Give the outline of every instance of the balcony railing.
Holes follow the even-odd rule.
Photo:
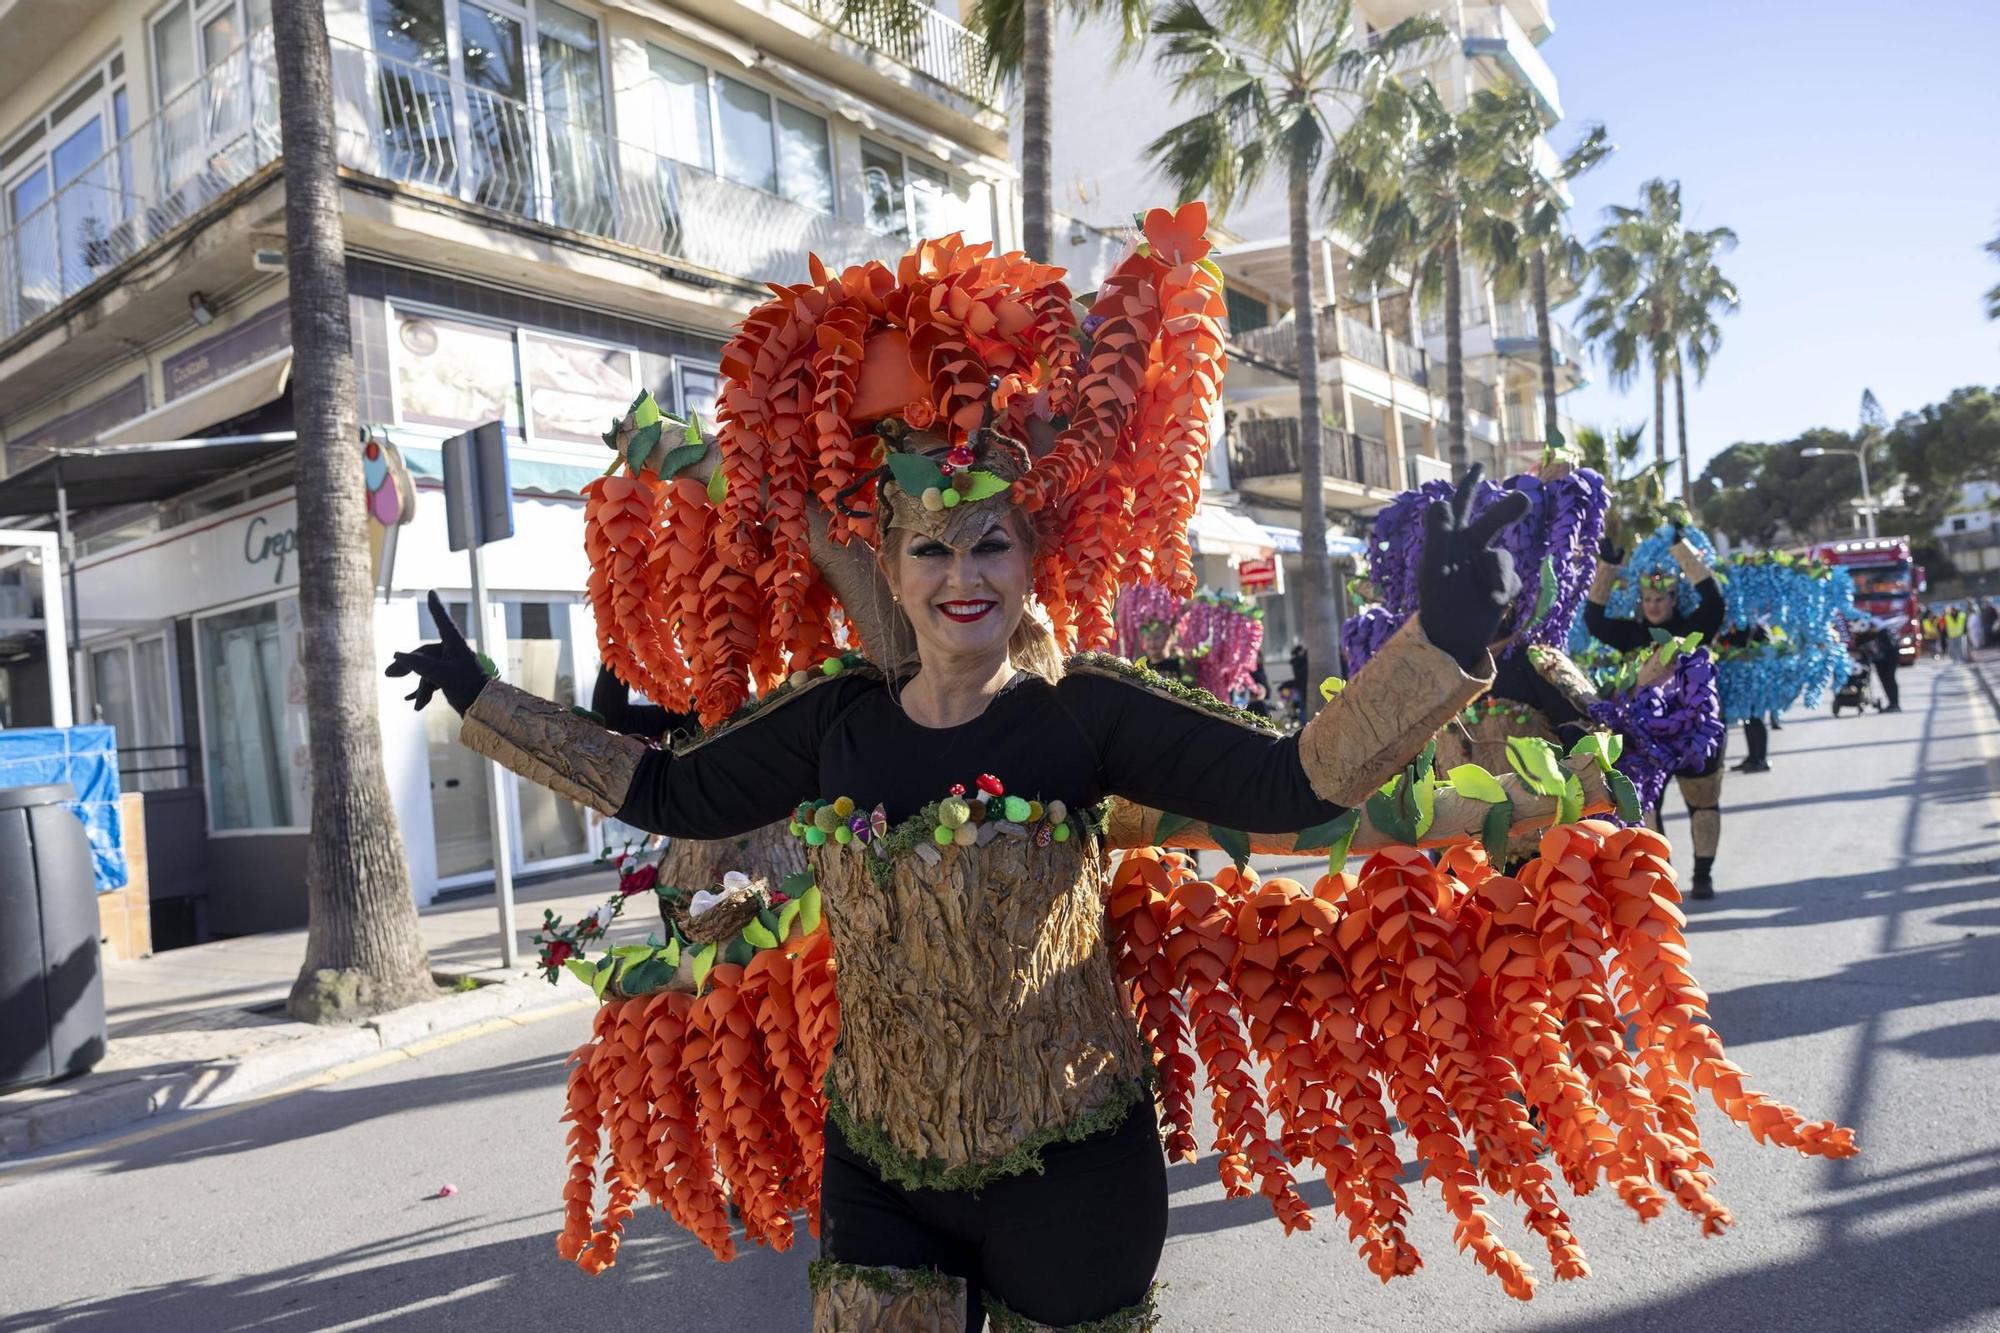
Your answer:
[[[1229,432],[1231,476],[1237,481],[1299,475],[1299,419],[1294,416],[1238,420]],[[1381,489],[1390,489],[1389,451],[1386,442],[1331,427],[1321,427],[1322,476]]]
[[[276,76],[269,29],[265,28],[93,161],[63,177],[61,166],[51,196],[0,235],[1,337],[9,337],[175,231],[278,155]]]
[[[835,268],[871,259],[894,260],[908,245],[902,234],[883,235],[583,125],[544,114],[529,105],[451,79],[444,71],[384,57],[367,48],[336,42],[334,79],[341,160],[349,167],[557,228],[602,238],[718,272],[765,282],[793,277],[808,250]],[[941,230],[961,225],[957,218],[937,218]]]
[[[1343,354],[1385,370],[1418,385],[1428,384],[1427,360],[1422,351],[1380,332],[1355,317],[1323,310],[1318,320],[1319,354],[1323,361]],[[1286,321],[1231,335],[1231,343],[1246,354],[1296,376],[1299,364],[1296,320]]]
[[[995,83],[988,65],[985,40],[923,0],[789,0],[795,6],[826,25],[883,54],[946,89],[967,96],[985,107],[995,106]]]
[[[1392,338],[1387,340],[1391,374],[1420,386],[1428,387],[1428,368],[1427,357],[1423,351],[1397,339]]]
[[[1502,5],[1495,4],[1466,10],[1463,31],[1463,48],[1467,56],[1496,58],[1512,77],[1532,90],[1540,103],[1544,118],[1552,125],[1563,117],[1555,75],[1532,41],[1511,12]]]
[[[756,283],[793,278],[808,250],[835,268],[874,258],[891,262],[908,246],[902,234],[884,235],[702,169],[451,78],[446,72],[381,56],[365,47],[333,43],[333,84],[338,154],[344,167],[556,229],[590,236]],[[11,336],[137,255],[158,244],[279,156],[277,83],[269,28],[263,29],[93,163],[64,181],[49,200],[0,235],[0,336]],[[982,218],[945,216],[954,205],[948,196],[926,230],[987,231]]]
[[[1342,312],[1338,317],[1342,352],[1384,370],[1390,368],[1383,335],[1371,326],[1348,314]]]
[[[1406,487],[1413,490],[1432,480],[1451,480],[1451,467],[1448,461],[1424,455],[1410,454],[1405,457]]]

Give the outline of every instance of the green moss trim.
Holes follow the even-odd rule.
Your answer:
[[[858,1120],[839,1096],[830,1073],[825,1084],[827,1112],[854,1150],[873,1166],[885,1182],[906,1188],[974,1192],[1001,1178],[1044,1170],[1040,1150],[1057,1143],[1073,1143],[1120,1126],[1132,1108],[1151,1101],[1151,1068],[1143,1076],[1117,1082],[1104,1103],[1072,1120],[1036,1131],[1003,1157],[953,1166],[935,1158],[919,1158],[894,1144],[880,1127]]]
[[[934,831],[939,823],[939,808],[944,798],[927,804],[914,814],[892,827],[889,833],[865,845],[865,850],[851,846],[843,850],[867,855],[870,872],[878,887],[887,889],[892,881],[894,858],[914,852],[917,847],[927,844],[935,846]],[[1075,828],[1072,836],[1087,835],[1101,844],[1109,813],[1109,800],[1084,808],[1070,810],[1067,821]]]
[[[808,680],[795,686],[788,681],[762,697],[748,701],[729,718],[671,747],[677,756],[697,748],[759,716],[767,710],[800,696],[819,685],[856,676],[879,681],[883,679],[882,672],[858,653],[841,654],[842,669],[830,677],[817,667],[807,673]]]
[[[1089,652],[1074,655],[1065,662],[1065,671],[1095,674],[1126,680],[1172,700],[1268,734],[1282,734],[1269,720],[1224,702],[1206,691],[1165,677],[1145,667],[1105,653]]]
[[[1082,1323],[1062,1326],[1060,1333],[1146,1333],[1156,1327],[1159,1317],[1157,1301],[1167,1284],[1163,1282],[1154,1282],[1140,1301],[1105,1316]],[[994,1333],[1036,1333],[1051,1326],[1031,1320],[1010,1310],[990,1292],[982,1292],[982,1303]]]
[[[816,1258],[809,1265],[808,1274],[809,1290],[817,1291],[836,1283],[855,1282],[872,1291],[891,1296],[904,1296],[927,1290],[939,1290],[962,1298],[965,1280],[931,1268],[913,1268],[872,1267]]]

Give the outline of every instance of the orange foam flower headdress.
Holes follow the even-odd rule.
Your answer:
[[[1222,279],[1208,258],[1206,207],[1198,202],[1146,215],[1142,242],[1112,271],[1084,314],[1074,304],[1062,270],[950,236],[918,244],[893,270],[875,261],[832,274],[812,256],[807,283],[773,286],[774,297],[751,311],[723,353],[715,438],[719,462],[705,484],[695,476],[707,453],[692,422],[679,448],[649,402],[613,430],[623,463],[587,489],[586,536],[603,659],[623,677],[669,707],[695,706],[708,723],[842,646],[850,631],[811,558],[812,524],[833,544],[874,539],[879,510],[905,516],[924,498],[904,484],[920,472],[952,484],[961,504],[1014,503],[1033,514],[1041,536],[1034,589],[1064,649],[1103,647],[1112,638],[1114,600],[1122,584],[1147,579],[1190,593],[1195,586],[1185,528],[1196,504],[1224,368]]]

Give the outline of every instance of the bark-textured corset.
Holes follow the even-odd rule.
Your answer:
[[[1115,1120],[1133,1104],[1150,1068],[1137,1029],[1121,1000],[1106,942],[1101,854],[1089,835],[1043,846],[1008,837],[969,847],[923,845],[880,863],[873,851],[827,844],[810,852],[835,949],[841,1036],[829,1073],[835,1113],[851,1120],[855,1145],[890,1179],[911,1185],[964,1188],[1035,1165],[1034,1150],[1054,1140],[1078,1137]]]

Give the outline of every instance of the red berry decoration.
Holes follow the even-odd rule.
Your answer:
[[[978,788],[983,794],[996,797],[1005,795],[1004,788],[999,779],[989,774],[982,774],[977,777],[976,782]]]

